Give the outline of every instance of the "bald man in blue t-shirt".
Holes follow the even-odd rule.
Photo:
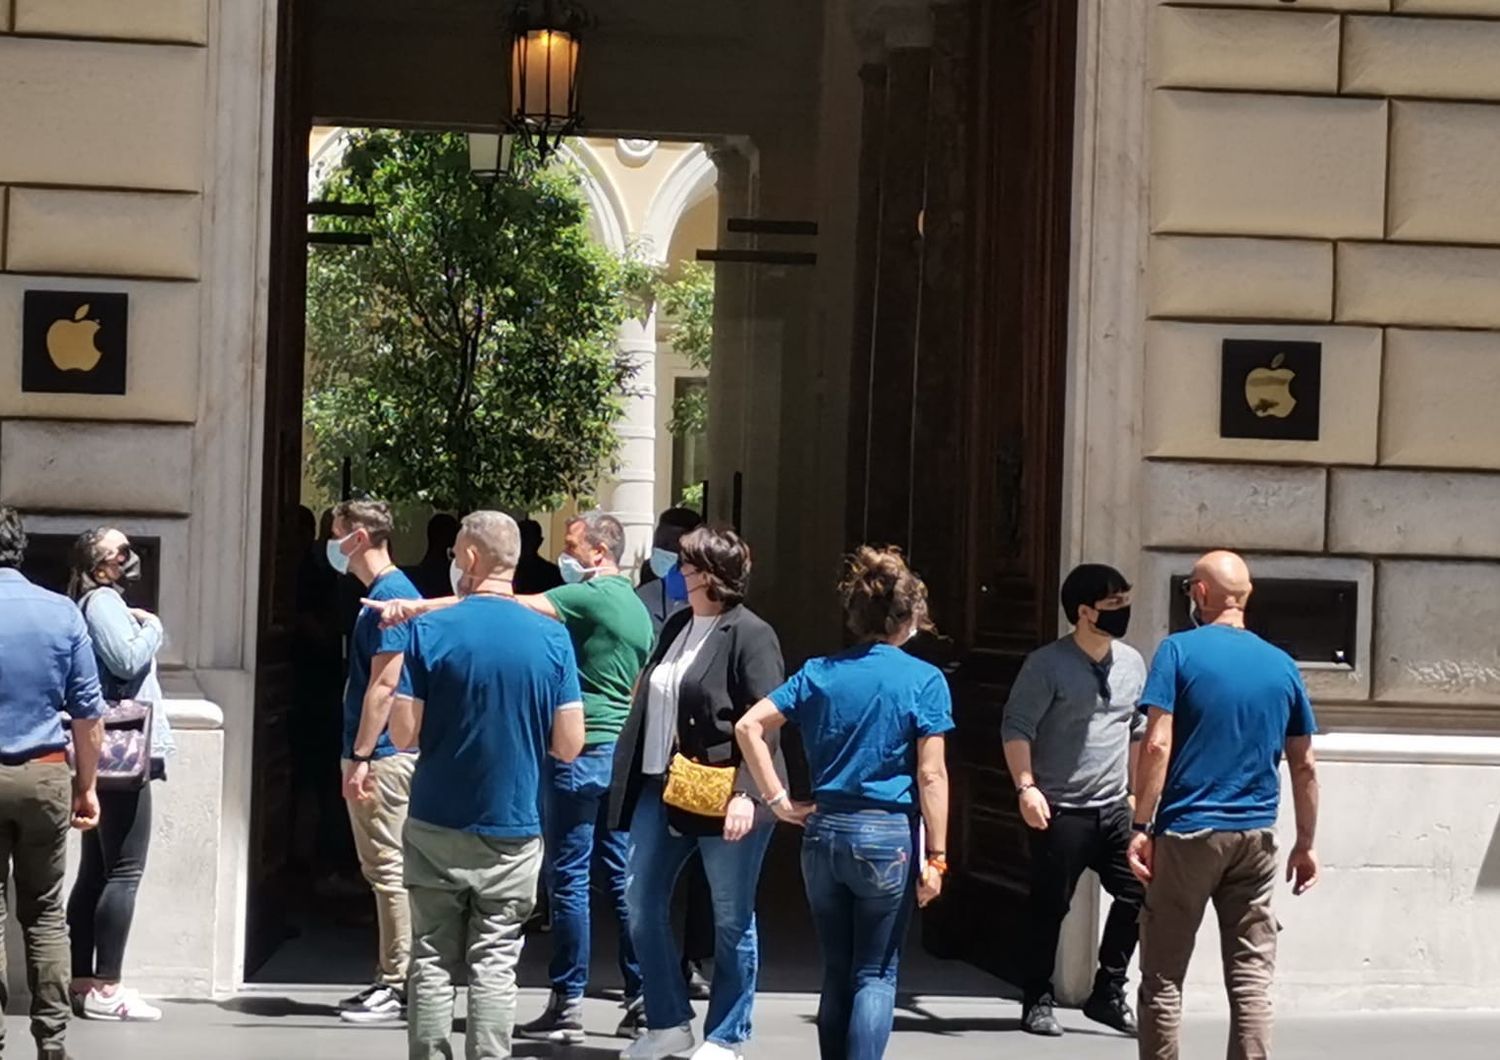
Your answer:
[[[1222,551],[1207,554],[1196,563],[1188,587],[1196,629],[1169,637],[1157,652],[1140,702],[1149,719],[1138,768],[1137,802],[1128,859],[1147,889],[1141,920],[1139,1034],[1141,1060],[1177,1060],[1183,982],[1199,925],[1211,899],[1224,937],[1224,971],[1232,1013],[1228,1060],[1269,1057],[1272,1022],[1270,995],[1279,926],[1270,906],[1278,869],[1275,830],[1280,798],[1279,764],[1284,751],[1291,769],[1298,835],[1285,873],[1299,895],[1316,885],[1319,868],[1314,848],[1318,785],[1311,739],[1317,728],[1303,680],[1292,658],[1245,628],[1245,609],[1253,588],[1248,567],[1240,556]]]

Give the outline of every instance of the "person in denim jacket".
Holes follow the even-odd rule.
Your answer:
[[[121,984],[123,960],[150,842],[152,809],[151,784],[132,790],[100,790],[100,827],[83,835],[79,873],[70,896],[67,912],[72,954],[72,996],[75,1009],[83,1018],[118,1022],[159,1020],[161,1011]],[[141,559],[122,530],[100,528],[83,533],[74,544],[70,595],[79,603],[93,645],[105,700],[133,699],[152,703],[151,779],[164,779],[166,759],[174,748],[157,674],[156,657],[166,634],[158,616],[126,604],[124,588],[140,578]]]

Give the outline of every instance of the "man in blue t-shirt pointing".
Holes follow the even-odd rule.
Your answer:
[[[456,973],[466,963],[469,983],[466,1021],[469,1056],[510,1056],[516,999],[516,967],[522,947],[522,927],[534,907],[542,858],[540,794],[542,766],[547,755],[569,763],[584,749],[585,731],[579,675],[567,629],[516,602],[511,583],[520,551],[519,529],[510,515],[482,510],[464,518],[455,546],[451,572],[459,602],[413,621],[407,656],[412,698],[396,700],[389,727],[396,747],[419,746],[404,844],[405,878],[410,898],[413,934],[408,1025],[409,1057],[420,1060],[449,1056]],[[396,604],[374,604],[388,624],[400,618]]]
[[[1196,629],[1169,637],[1158,650],[1140,700],[1149,717],[1138,768],[1137,801],[1128,858],[1147,890],[1141,921],[1139,1033],[1141,1060],[1178,1060],[1182,984],[1206,905],[1212,900],[1224,940],[1224,975],[1232,1011],[1229,1060],[1269,1056],[1272,1021],[1270,996],[1279,927],[1270,905],[1278,871],[1275,827],[1280,801],[1280,761],[1284,751],[1291,768],[1297,835],[1285,874],[1299,896],[1317,883],[1319,868],[1314,848],[1318,793],[1312,737],[1317,728],[1304,683],[1292,658],[1245,628],[1245,608],[1252,590],[1249,568],[1239,555],[1221,551],[1207,554],[1196,563],[1188,587]]]

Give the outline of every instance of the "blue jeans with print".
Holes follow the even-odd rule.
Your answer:
[[[824,956],[824,980],[817,1020],[821,1056],[826,1060],[879,1060],[884,1054],[893,1023],[899,953],[912,910],[916,875],[913,871],[914,821],[904,813],[870,812],[814,814],[807,822],[801,857],[806,890]]]
[[[629,842],[628,834],[609,830],[603,820],[612,776],[614,743],[589,746],[571,764],[549,759],[545,787],[546,878],[551,902],[553,955],[549,970],[554,990],[572,999],[584,996],[590,969],[590,882],[596,864],[612,899],[619,921],[619,961],[626,998],[640,995],[640,974],[628,928],[625,895],[626,860]]]
[[[707,1041],[733,1047],[751,1038],[751,1016],[758,970],[758,947],[755,903],[760,869],[774,829],[770,824],[757,825],[741,842],[729,843],[720,836],[682,836],[669,829],[659,778],[646,778],[631,821],[629,870],[627,888],[631,930],[642,969],[647,1028],[664,1029],[691,1023],[693,1014],[670,921],[671,898],[678,875],[694,849],[699,849],[711,892],[715,926],[714,970],[704,1035]]]

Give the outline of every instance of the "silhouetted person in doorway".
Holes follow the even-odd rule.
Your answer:
[[[515,573],[515,592],[519,595],[533,595],[543,593],[563,585],[564,581],[558,565],[547,560],[539,554],[544,540],[542,527],[537,521],[530,518],[520,521],[521,554]]]
[[[295,600],[296,632],[292,648],[294,684],[289,736],[293,774],[293,821],[289,823],[292,850],[311,876],[325,882],[345,869],[352,876],[356,864],[342,799],[338,755],[340,741],[342,689],[345,674],[340,615],[340,577],[329,564],[325,545],[332,531],[332,510],[324,512],[315,537],[308,539],[297,567]],[[304,537],[313,513],[305,508],[298,511],[298,537]],[[295,825],[310,810],[313,824],[307,829]]]
[[[446,597],[452,593],[449,571],[451,550],[454,546],[459,530],[459,521],[450,514],[438,512],[429,519],[426,530],[427,548],[422,560],[417,564],[402,569],[424,598]]]

